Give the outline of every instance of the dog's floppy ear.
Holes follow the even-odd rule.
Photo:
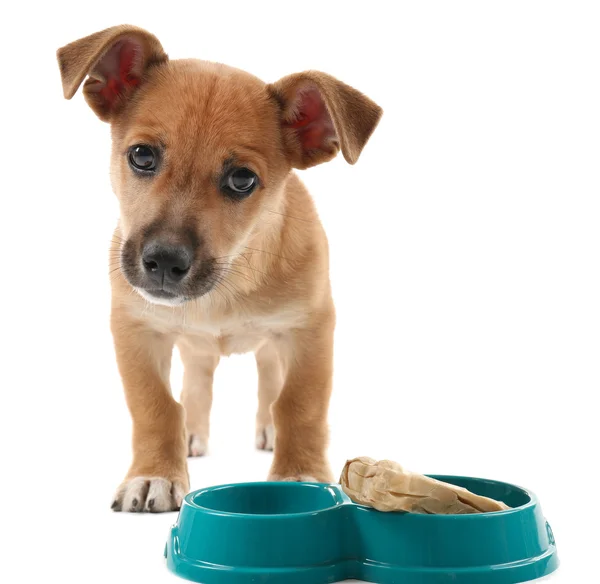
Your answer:
[[[61,73],[64,96],[67,100],[72,98],[86,76],[89,76],[84,85],[84,95],[89,105],[102,120],[109,121],[113,115],[119,111],[141,82],[148,67],[167,61],[168,58],[157,38],[143,29],[128,24],[109,28],[68,44],[56,52]]]
[[[379,106],[360,92],[329,75],[316,71],[309,71],[302,73],[290,75],[267,87],[282,109],[282,123],[285,146],[294,167],[302,169],[325,162],[335,157],[340,148],[347,163],[354,164],[378,123],[383,112]]]

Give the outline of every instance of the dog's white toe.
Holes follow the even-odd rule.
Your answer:
[[[121,487],[115,501],[121,499],[121,510],[132,512],[142,511],[144,507],[149,487],[149,482],[140,477],[131,480]]]
[[[181,506],[185,491],[182,485],[162,477],[135,477],[124,482],[119,488],[116,494],[111,508],[116,511],[133,512],[165,512],[178,510]]]
[[[150,483],[145,506],[145,511],[152,512],[163,512],[170,511],[175,505],[173,499],[171,482],[165,479],[160,478],[158,479],[153,479]],[[179,507],[181,502],[179,501]]]
[[[273,451],[275,442],[275,429],[273,424],[269,424],[269,425],[263,428],[258,428],[256,436],[256,448],[259,450]]]

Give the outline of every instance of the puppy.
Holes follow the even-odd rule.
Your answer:
[[[196,60],[169,60],[157,38],[145,30],[129,25],[110,28],[69,44],[57,51],[65,99],[71,99],[83,82],[85,100],[100,119],[112,125],[111,181],[120,205],[120,219],[111,245],[112,293],[111,325],[117,360],[133,425],[133,462],[113,501],[113,510],[162,512],[178,509],[189,485],[186,457],[204,455],[208,443],[213,374],[221,355],[254,351],[259,377],[256,446],[261,449],[275,449],[268,480],[326,482],[332,479],[326,455],[335,315],[330,289],[327,240],[312,201],[293,169],[304,169],[333,159],[340,149],[348,163],[354,164],[381,117],[382,109],[358,91],[324,73],[313,71],[290,75],[270,85],[245,72],[224,65]],[[181,405],[172,398],[169,382],[172,347],[178,346],[185,368]]]

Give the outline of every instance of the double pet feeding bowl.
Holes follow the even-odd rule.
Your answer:
[[[172,527],[165,551],[168,568],[181,577],[204,584],[318,584],[353,579],[383,584],[513,584],[544,577],[558,568],[558,559],[553,535],[534,493],[516,486],[491,480],[452,476],[433,476],[438,480],[463,487],[474,493],[506,503],[511,509],[497,512],[461,515],[437,515],[396,512],[385,513],[353,503],[338,485],[306,483],[252,483],[227,485],[195,491],[185,497],[176,525]]]

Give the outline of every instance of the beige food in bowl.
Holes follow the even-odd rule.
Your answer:
[[[348,461],[341,474],[340,483],[344,492],[356,503],[386,512],[395,511],[428,514],[465,514],[495,512],[510,509],[505,503],[477,495],[463,488],[405,470],[396,462],[385,460],[379,461],[366,457],[360,457]]]

